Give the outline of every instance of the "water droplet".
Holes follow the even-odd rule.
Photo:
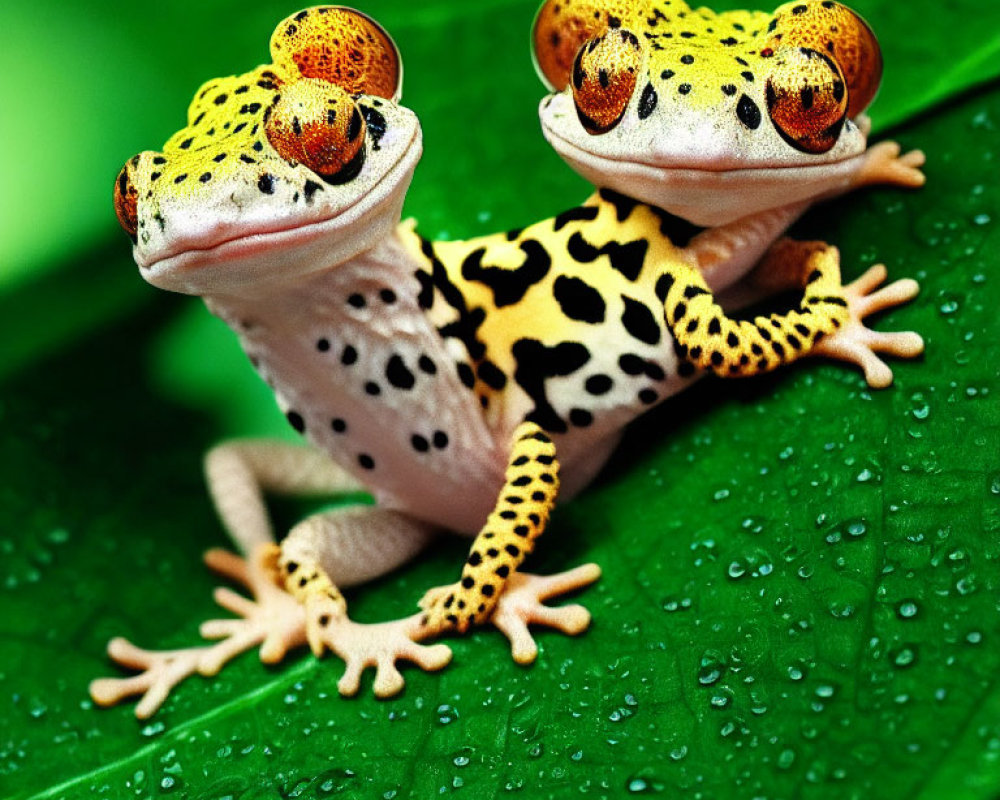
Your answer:
[[[777,766],[781,769],[789,769],[793,764],[795,760],[795,752],[789,748],[785,748],[779,755],[777,761]]]
[[[908,668],[914,665],[917,660],[917,654],[915,646],[905,646],[890,655],[892,662],[896,667],[903,668]]]
[[[982,641],[982,633],[978,631],[972,631],[966,635],[966,641],[971,644],[976,645],[980,644]]]
[[[442,725],[447,725],[459,718],[459,713],[454,707],[448,704],[442,704],[437,707],[436,712],[438,716],[438,722]]]
[[[733,700],[734,694],[732,690],[727,687],[719,687],[715,692],[710,699],[711,706],[716,709],[723,709],[729,706]]]
[[[698,675],[698,680],[701,685],[706,686],[712,685],[718,681],[722,676],[726,668],[721,654],[716,651],[708,650],[702,655]]]
[[[679,761],[686,757],[688,750],[687,746],[680,746],[672,749],[669,753],[669,757],[674,761]]]
[[[973,223],[978,226],[984,226],[990,223],[991,219],[989,215],[985,213],[980,213],[973,217]]]
[[[714,493],[713,498],[716,501],[720,501],[726,499],[730,496],[730,489],[720,489]]]
[[[905,600],[897,605],[896,612],[901,619],[911,619],[917,616],[919,609],[918,604],[912,600]]]

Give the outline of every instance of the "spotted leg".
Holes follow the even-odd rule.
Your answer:
[[[533,623],[548,625],[568,634],[576,634],[586,629],[590,619],[589,613],[580,605],[550,607],[543,604],[546,599],[584,587],[600,577],[599,566],[589,564],[561,574],[543,577],[517,572],[546,525],[558,491],[558,464],[553,442],[535,423],[523,423],[516,431],[503,487],[496,505],[474,542],[458,583],[430,590],[422,600],[421,630],[435,635],[446,632],[465,632],[471,625],[491,622],[507,636],[511,643],[513,657],[520,663],[531,663],[538,650],[526,626]]]
[[[782,288],[792,281],[805,289],[798,309],[783,313],[775,313],[748,321],[728,318],[695,270],[679,269],[661,276],[656,289],[665,306],[665,318],[676,341],[677,352],[686,364],[686,371],[709,370],[722,377],[745,376],[768,371],[807,355],[826,355],[859,364],[872,386],[885,386],[892,374],[875,352],[910,358],[922,351],[922,340],[914,333],[874,334],[860,322],[865,314],[903,302],[915,295],[917,287],[914,281],[899,281],[874,294],[869,293],[886,277],[884,271],[867,274],[849,287],[841,287],[838,250],[821,242],[797,242],[783,238],[771,248],[752,276],[766,287]],[[828,337],[833,344],[822,344]]]

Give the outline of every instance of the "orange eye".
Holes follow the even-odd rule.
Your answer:
[[[397,101],[402,93],[402,64],[397,47],[386,31],[371,18],[355,10],[336,6],[320,6],[307,9],[287,18],[279,24],[272,35],[270,45],[273,63],[288,70],[290,75],[323,80],[341,87],[349,94],[370,94]]]
[[[619,122],[635,90],[642,59],[642,50],[638,39],[632,32],[625,29],[609,29],[606,33],[584,45],[578,52],[573,64],[571,83],[574,99],[581,124],[589,133],[596,134],[607,132]]]
[[[131,239],[133,243],[137,242],[138,219],[137,206],[137,192],[132,177],[135,159],[133,158],[123,166],[116,179],[114,189],[114,204],[116,215],[121,226]]]
[[[774,47],[802,47],[818,51],[833,58],[843,73],[849,96],[848,115],[853,118],[866,109],[874,98],[881,80],[883,63],[879,44],[869,25],[852,10],[832,0],[809,0],[809,2],[790,2],[777,9],[769,30],[769,40]]]
[[[830,150],[836,143],[847,114],[848,94],[843,75],[834,61],[826,55],[807,48],[788,48],[776,53],[766,87],[766,100],[769,115],[777,130],[788,143],[804,152],[818,154]]]
[[[303,79],[283,86],[281,95],[266,114],[265,131],[270,144],[286,161],[302,163],[329,183],[339,184],[353,179],[364,165],[366,124],[358,108],[346,91],[322,80]]]
[[[532,33],[532,51],[536,69],[541,79],[550,89],[561,91],[568,85],[574,60],[581,46],[589,40],[598,37],[609,28],[618,28],[629,21],[629,3],[624,0],[547,0],[537,12]]]

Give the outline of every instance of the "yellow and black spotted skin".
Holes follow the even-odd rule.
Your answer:
[[[145,279],[159,287],[199,295],[233,330],[293,427],[370,489],[380,507],[407,519],[476,536],[459,581],[425,596],[421,613],[373,644],[352,628],[343,598],[319,552],[325,523],[293,530],[280,549],[283,587],[307,608],[308,639],[318,653],[329,646],[357,668],[376,663],[384,678],[397,657],[440,666],[440,651],[424,660],[414,642],[490,620],[523,645],[518,629],[540,620],[571,633],[584,629],[588,617],[581,608],[549,609],[540,600],[594,581],[597,567],[540,580],[515,573],[543,530],[557,499],[579,491],[606,461],[624,425],[704,372],[727,377],[758,374],[807,354],[851,320],[835,250],[823,244],[783,242],[769,251],[762,266],[780,285],[801,290],[798,308],[742,322],[728,318],[707,289],[690,245],[703,231],[655,207],[603,188],[581,205],[519,230],[465,241],[431,242],[397,220],[421,144],[417,118],[397,103],[401,75],[398,54],[387,34],[364,14],[337,7],[316,7],[280,22],[271,40],[272,64],[203,85],[189,109],[188,124],[158,152],[147,151],[127,162],[115,184],[115,208]],[[766,17],[743,12],[711,18],[698,11],[701,35],[729,35],[740,26],[758,26]],[[528,611],[503,608],[510,584],[536,591]],[[615,126],[600,108],[589,116],[602,128]],[[402,680],[385,678],[375,690],[398,691]],[[691,77],[692,94],[708,89]]]

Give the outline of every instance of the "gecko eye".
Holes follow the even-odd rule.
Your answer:
[[[810,0],[806,2],[790,2],[776,9],[769,31],[769,42],[776,51],[779,47],[803,47],[826,54],[835,61],[843,73],[849,97],[848,116],[855,117],[868,107],[876,94],[881,80],[883,64],[880,46],[870,26],[854,11],[832,0]]]
[[[600,134],[609,131],[620,121],[636,87],[642,59],[642,49],[638,39],[630,30],[612,29],[581,47],[573,63],[571,85],[578,116],[584,128],[591,134]]]
[[[114,204],[116,215],[121,226],[131,239],[133,244],[137,243],[138,220],[137,205],[137,193],[132,176],[136,159],[133,158],[123,166],[116,179],[114,189]]]
[[[285,85],[280,95],[265,115],[265,131],[270,144],[287,161],[302,164],[318,174],[328,183],[339,184],[353,179],[364,165],[366,124],[358,108],[346,91],[323,80],[302,79]]]
[[[819,154],[829,151],[836,143],[847,115],[848,92],[843,75],[835,62],[826,55],[807,48],[789,48],[776,52],[766,86],[766,100],[769,116],[784,140],[797,149],[808,153]]]
[[[618,28],[629,19],[629,0],[548,0],[538,9],[532,29],[532,57],[539,77],[549,90],[562,91],[569,83],[575,57],[583,44],[601,35],[610,28]]]
[[[398,49],[389,34],[373,19],[355,10],[337,6],[318,6],[301,11],[279,23],[271,37],[270,48],[274,64],[285,68],[292,76],[323,80],[341,87],[349,94],[368,94],[399,101],[402,91],[402,63]]]

